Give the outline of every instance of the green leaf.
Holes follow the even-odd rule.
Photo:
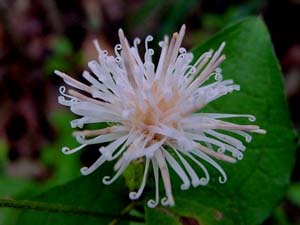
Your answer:
[[[287,192],[287,198],[293,203],[298,206],[300,206],[300,183],[294,183],[290,185]]]
[[[191,224],[227,224],[231,225],[244,224],[259,224],[268,217],[272,210],[280,201],[290,180],[290,176],[294,161],[296,145],[295,133],[291,122],[285,97],[281,71],[275,56],[267,29],[262,21],[256,18],[247,18],[227,28],[194,51],[196,56],[210,49],[216,49],[224,40],[227,44],[224,51],[227,59],[222,65],[224,79],[232,79],[241,86],[241,91],[232,93],[217,100],[205,108],[205,112],[220,113],[251,114],[256,116],[258,125],[267,130],[267,135],[255,134],[251,143],[247,147],[243,160],[235,164],[219,163],[228,174],[228,181],[224,184],[219,184],[217,180],[219,176],[213,168],[210,169],[212,180],[206,187],[192,188],[186,191],[181,191],[176,177],[172,178],[174,196],[176,201],[175,207],[169,208],[158,207],[154,209],[145,207],[147,225],[164,224],[173,225],[182,223]],[[243,120],[244,125],[251,122]]]
[[[62,110],[58,110],[50,114],[50,121],[58,132],[57,137],[55,141],[48,145],[44,146],[41,152],[41,159],[43,163],[48,167],[53,169],[53,173],[50,179],[47,180],[46,184],[44,184],[45,188],[53,187],[55,185],[64,183],[73,179],[80,175],[80,165],[79,154],[75,154],[65,157],[61,152],[61,148],[64,146],[74,147],[78,145],[78,144],[72,135],[73,129],[71,128],[69,122],[75,117],[70,112]]]
[[[18,198],[22,196],[28,196],[32,191],[36,189],[37,185],[33,182],[13,177],[8,177],[5,172],[5,166],[7,162],[7,157],[8,147],[5,143],[0,140],[0,195],[0,199],[5,198]],[[1,209],[0,212],[0,224],[11,225],[15,224],[17,214],[20,212],[14,209]]]
[[[53,209],[48,212],[34,211],[23,211],[18,219],[17,225],[30,225],[34,224],[53,225],[75,225],[83,224],[87,225],[102,224],[108,224],[114,220],[114,218],[90,216],[96,212],[105,213],[119,216],[121,213],[130,203],[128,199],[128,190],[125,189],[124,179],[119,179],[110,186],[103,185],[101,179],[106,175],[111,173],[110,165],[104,165],[100,170],[87,177],[81,177],[64,185],[55,187],[44,193],[30,200],[41,202],[42,205],[44,203],[59,204],[62,209],[73,207],[75,208],[74,213],[65,213],[57,212],[53,213]],[[82,211],[86,211],[85,216],[81,213],[76,213],[76,207]],[[67,210],[58,210],[61,211],[69,211]]]
[[[0,141],[0,173],[2,176],[4,168],[3,168],[5,161],[6,163],[7,157],[8,147],[6,143],[1,140]]]
[[[19,198],[23,196],[28,196],[32,191],[36,189],[36,185],[32,182],[19,179],[6,177],[4,176],[0,176],[0,184],[1,182],[0,191],[0,199],[15,198]],[[17,215],[20,212],[14,209],[10,209],[6,208],[8,209],[1,209],[0,212],[0,224],[11,225],[15,224]]]

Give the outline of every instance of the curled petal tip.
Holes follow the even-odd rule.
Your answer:
[[[130,192],[129,194],[129,198],[132,200],[136,200],[138,197],[137,193],[135,192]]]
[[[68,152],[70,149],[71,148],[65,147],[64,146],[61,150],[63,154],[68,154]]]
[[[80,170],[81,174],[84,175],[88,175],[87,171],[88,169],[88,167],[82,167]]]
[[[219,182],[219,183],[223,184],[226,183],[227,179],[227,177],[220,177],[218,178]]]
[[[190,184],[183,184],[180,186],[181,190],[188,190],[190,188]]]
[[[151,199],[147,202],[147,206],[150,208],[155,208],[158,204],[158,202],[156,202],[152,199]]]

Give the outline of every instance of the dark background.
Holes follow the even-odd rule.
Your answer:
[[[67,172],[56,160],[55,155],[61,153],[56,149],[71,141],[69,137],[62,140],[64,133],[68,133],[69,124],[67,119],[72,117],[57,104],[57,90],[62,81],[53,74],[53,70],[58,69],[78,77],[89,60],[98,57],[91,41],[97,38],[104,49],[113,50],[113,46],[118,43],[117,32],[120,27],[124,29],[130,40],[137,36],[142,38],[151,33],[157,42],[164,34],[174,33],[184,22],[187,26],[187,33],[183,45],[188,48],[198,45],[228,24],[248,16],[256,15],[262,18],[268,26],[277,56],[282,67],[291,117],[297,130],[299,129],[300,109],[300,0],[294,0],[259,1],[255,0],[248,1],[234,0],[208,0],[204,1],[188,0],[168,0],[164,1],[154,0],[80,0],[57,1],[53,0],[0,0],[0,152],[0,172],[1,176],[35,183],[64,182],[63,174],[71,179],[76,173]],[[293,225],[300,224],[300,189],[299,160],[297,160],[292,178],[292,183],[288,190],[285,199],[264,224],[288,224]],[[88,163],[92,155],[83,154],[79,159],[80,163]]]

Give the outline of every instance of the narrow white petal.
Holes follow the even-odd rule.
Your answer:
[[[223,169],[213,160],[208,156],[200,151],[194,150],[191,152],[196,155],[202,159],[203,159],[209,163],[213,166],[220,172],[222,176],[218,178],[220,183],[225,183],[227,180],[227,176]]]
[[[88,175],[93,172],[98,168],[106,161],[107,161],[107,158],[106,157],[102,155],[103,156],[101,156],[89,167],[82,167],[81,170],[80,170],[83,175]]]
[[[148,207],[153,208],[155,208],[159,203],[159,174],[158,165],[155,159],[154,158],[150,161],[152,162],[154,177],[155,181],[155,199],[150,199],[147,203]]]
[[[208,171],[204,165],[191,154],[190,153],[186,153],[187,156],[191,159],[201,168],[204,173],[205,177],[200,178],[199,183],[197,184],[195,184],[195,186],[202,185],[207,185],[210,179],[210,177]]]
[[[110,176],[106,176],[102,178],[104,179],[102,180],[105,185],[109,185],[115,181],[124,171],[126,169],[130,162],[124,162],[123,164],[117,172],[113,178],[111,178]]]
[[[78,151],[87,146],[87,144],[83,144],[73,149],[71,149],[67,147],[63,147],[62,150],[63,153],[69,155],[67,154],[72,154]]]
[[[146,158],[144,173],[143,175],[142,182],[140,186],[140,187],[137,192],[130,192],[129,194],[129,198],[133,200],[138,199],[141,195],[144,189],[146,182],[146,180],[149,168],[150,160],[149,158]]]
[[[189,189],[190,185],[190,181],[185,172],[173,157],[167,152],[164,148],[162,152],[164,156],[169,164],[181,179],[183,182],[182,186],[181,184],[181,189],[184,190],[185,190]]]
[[[127,134],[124,136],[119,138],[112,142],[108,145],[104,147],[101,147],[99,150],[105,157],[106,158],[109,160],[113,159],[112,158],[113,153],[117,150],[117,148],[121,146],[126,140],[128,138],[128,134]]]
[[[79,135],[76,136],[76,139],[79,143],[88,145],[104,143],[107,142],[112,141],[125,135],[126,135],[126,132],[118,132],[120,133],[115,132],[117,133],[112,133],[104,134],[94,138],[85,140],[83,136]]]

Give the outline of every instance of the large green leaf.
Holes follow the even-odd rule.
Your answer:
[[[9,178],[4,176],[0,176],[0,184],[1,182],[0,191],[0,199],[21,198],[27,196],[34,190],[35,190],[37,185],[36,185],[32,182],[19,179],[15,178]],[[11,225],[15,224],[17,215],[18,215],[19,211],[14,209],[6,208],[1,208],[0,211],[0,224]]]
[[[269,132],[265,135],[253,135],[253,142],[247,145],[247,150],[242,161],[235,164],[220,163],[228,175],[228,180],[224,185],[217,182],[218,175],[211,169],[212,181],[206,187],[192,188],[187,191],[180,191],[179,185],[174,185],[173,189],[176,202],[176,206],[171,208],[158,207],[154,209],[145,208],[147,224],[198,224],[228,224],[232,225],[245,224],[260,224],[270,213],[283,196],[286,186],[289,182],[291,172],[293,165],[296,146],[296,139],[290,119],[285,97],[281,72],[273,50],[268,32],[263,22],[256,18],[249,18],[227,28],[193,52],[197,56],[211,48],[216,49],[222,41],[226,41],[225,53],[227,58],[222,66],[224,79],[232,79],[241,86],[241,91],[227,95],[208,106],[205,111],[215,113],[226,113],[249,114],[255,115],[257,119],[256,123]],[[172,183],[176,183],[175,177]]]
[[[122,211],[131,203],[128,200],[128,190],[126,190],[123,179],[119,179],[113,184],[109,186],[102,185],[101,178],[111,172],[110,166],[104,165],[100,170],[87,177],[81,177],[64,185],[55,187],[32,199],[31,200],[37,201],[43,203],[58,204],[63,207],[72,207],[86,211],[88,215],[77,214],[76,212],[71,214],[57,212],[25,211],[20,214],[17,224],[20,225],[54,225],[81,225],[108,224],[113,222],[114,218],[91,216],[95,212],[106,213],[110,215],[121,215]],[[122,221],[122,225],[127,221]]]

